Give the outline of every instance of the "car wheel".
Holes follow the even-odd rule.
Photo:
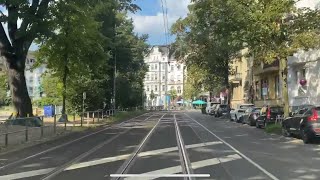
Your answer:
[[[249,125],[252,126],[256,125],[255,121],[252,121],[250,118],[249,123],[250,121]]]
[[[312,138],[308,135],[305,128],[303,128],[300,130],[300,134],[302,139],[305,144],[308,144],[312,142]]]
[[[261,128],[261,127],[257,121],[256,122],[256,128]]]
[[[291,133],[290,134],[286,127],[282,126],[282,135],[285,137],[291,137],[292,136]]]

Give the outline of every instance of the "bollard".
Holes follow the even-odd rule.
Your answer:
[[[8,133],[6,131],[5,138],[5,146],[8,146]]]
[[[83,126],[84,114],[84,112],[82,112],[81,115],[81,121],[80,119],[81,123],[80,121],[81,124],[81,128]]]
[[[54,115],[54,128],[53,126],[54,130],[54,134],[56,134],[56,115]]]
[[[94,111],[92,115],[93,119],[93,125],[95,122],[95,113]]]
[[[25,126],[26,130],[25,128],[25,140],[27,143],[28,139],[28,127],[27,123],[28,119],[26,119]]]
[[[44,134],[43,130],[44,122],[44,117],[42,115],[41,120],[42,121],[41,124],[42,122],[41,127],[41,139],[43,136],[43,132]]]
[[[73,127],[75,127],[75,116],[76,116],[74,112],[73,117]],[[81,122],[81,124],[82,124],[82,123]]]
[[[5,146],[9,145],[8,144],[8,124],[6,121],[5,125],[6,129],[5,140]],[[8,120],[7,119],[7,121],[8,121]]]
[[[89,124],[90,112],[87,112],[87,126],[89,126]]]
[[[64,126],[64,130],[68,129],[67,128],[67,119],[68,119],[66,114],[62,115],[65,117],[64,121],[65,119]]]

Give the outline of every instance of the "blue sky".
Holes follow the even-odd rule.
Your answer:
[[[135,14],[128,14],[133,19],[135,28],[135,32],[139,34],[148,34],[149,38],[148,43],[152,45],[160,45],[165,44],[164,26],[163,21],[162,11],[161,4],[161,0],[135,0],[134,2],[143,9]],[[188,10],[188,6],[191,0],[166,0],[167,4],[168,20],[169,28],[178,18],[182,17],[183,18],[187,16]],[[300,0],[297,4],[298,7],[313,7],[320,2],[320,0]],[[38,46],[32,45],[31,49],[33,50],[37,49]],[[173,42],[175,37],[171,36],[169,42]],[[1,10],[5,10],[1,7],[0,8]],[[5,15],[7,13],[4,11]]]
[[[148,43],[152,45],[160,45],[165,44],[164,25],[163,20],[163,16],[161,4],[161,0],[135,0],[135,3],[140,6],[142,10],[134,14],[128,15],[133,19],[135,28],[135,32],[139,34],[148,34],[149,38]],[[169,29],[178,18],[182,17],[183,18],[187,16],[188,10],[188,6],[191,0],[166,0],[167,6],[168,19]],[[169,40],[169,42],[175,41],[172,35]]]

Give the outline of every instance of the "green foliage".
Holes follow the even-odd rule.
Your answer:
[[[281,124],[271,124],[267,125],[267,126],[265,130],[267,133],[271,133],[278,134],[280,135],[282,132],[282,128]]]
[[[0,105],[8,105],[6,104],[7,102],[6,103],[7,96],[7,75],[3,73],[0,73]]]
[[[82,2],[71,0],[59,4],[56,13],[55,23],[57,31],[49,38],[43,40],[38,55],[41,60],[39,63],[46,63],[56,81],[59,86],[59,94],[54,94],[48,90],[49,94],[59,97],[60,102],[63,95],[63,84],[65,75],[67,75],[66,82],[66,87],[67,107],[68,111],[82,111],[82,93],[86,92],[87,96],[85,103],[86,110],[94,110],[103,108],[105,104],[110,108],[111,106],[110,101],[113,95],[114,63],[116,62],[117,69],[116,86],[116,100],[117,106],[124,107],[132,107],[142,105],[143,93],[143,81],[145,73],[147,69],[143,61],[143,54],[148,47],[146,43],[147,36],[137,36],[133,31],[133,23],[122,10],[128,10],[134,12],[139,9],[136,5],[131,4],[131,0],[123,0],[118,2],[115,0],[106,0],[94,2]],[[53,99],[44,99],[45,102]],[[64,9],[61,7],[69,7]]]
[[[176,89],[173,89],[168,92],[170,96],[172,102],[173,101],[177,98],[177,93]]]

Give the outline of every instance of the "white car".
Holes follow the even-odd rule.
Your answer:
[[[214,113],[215,107],[216,109],[217,104],[220,104],[216,102],[211,102],[211,103],[207,105],[206,109],[206,113],[212,115],[210,114]]]
[[[231,121],[233,121],[240,122],[241,118],[244,114],[247,109],[251,107],[254,107],[254,104],[240,104],[237,109],[231,109],[230,113],[230,117]]]

